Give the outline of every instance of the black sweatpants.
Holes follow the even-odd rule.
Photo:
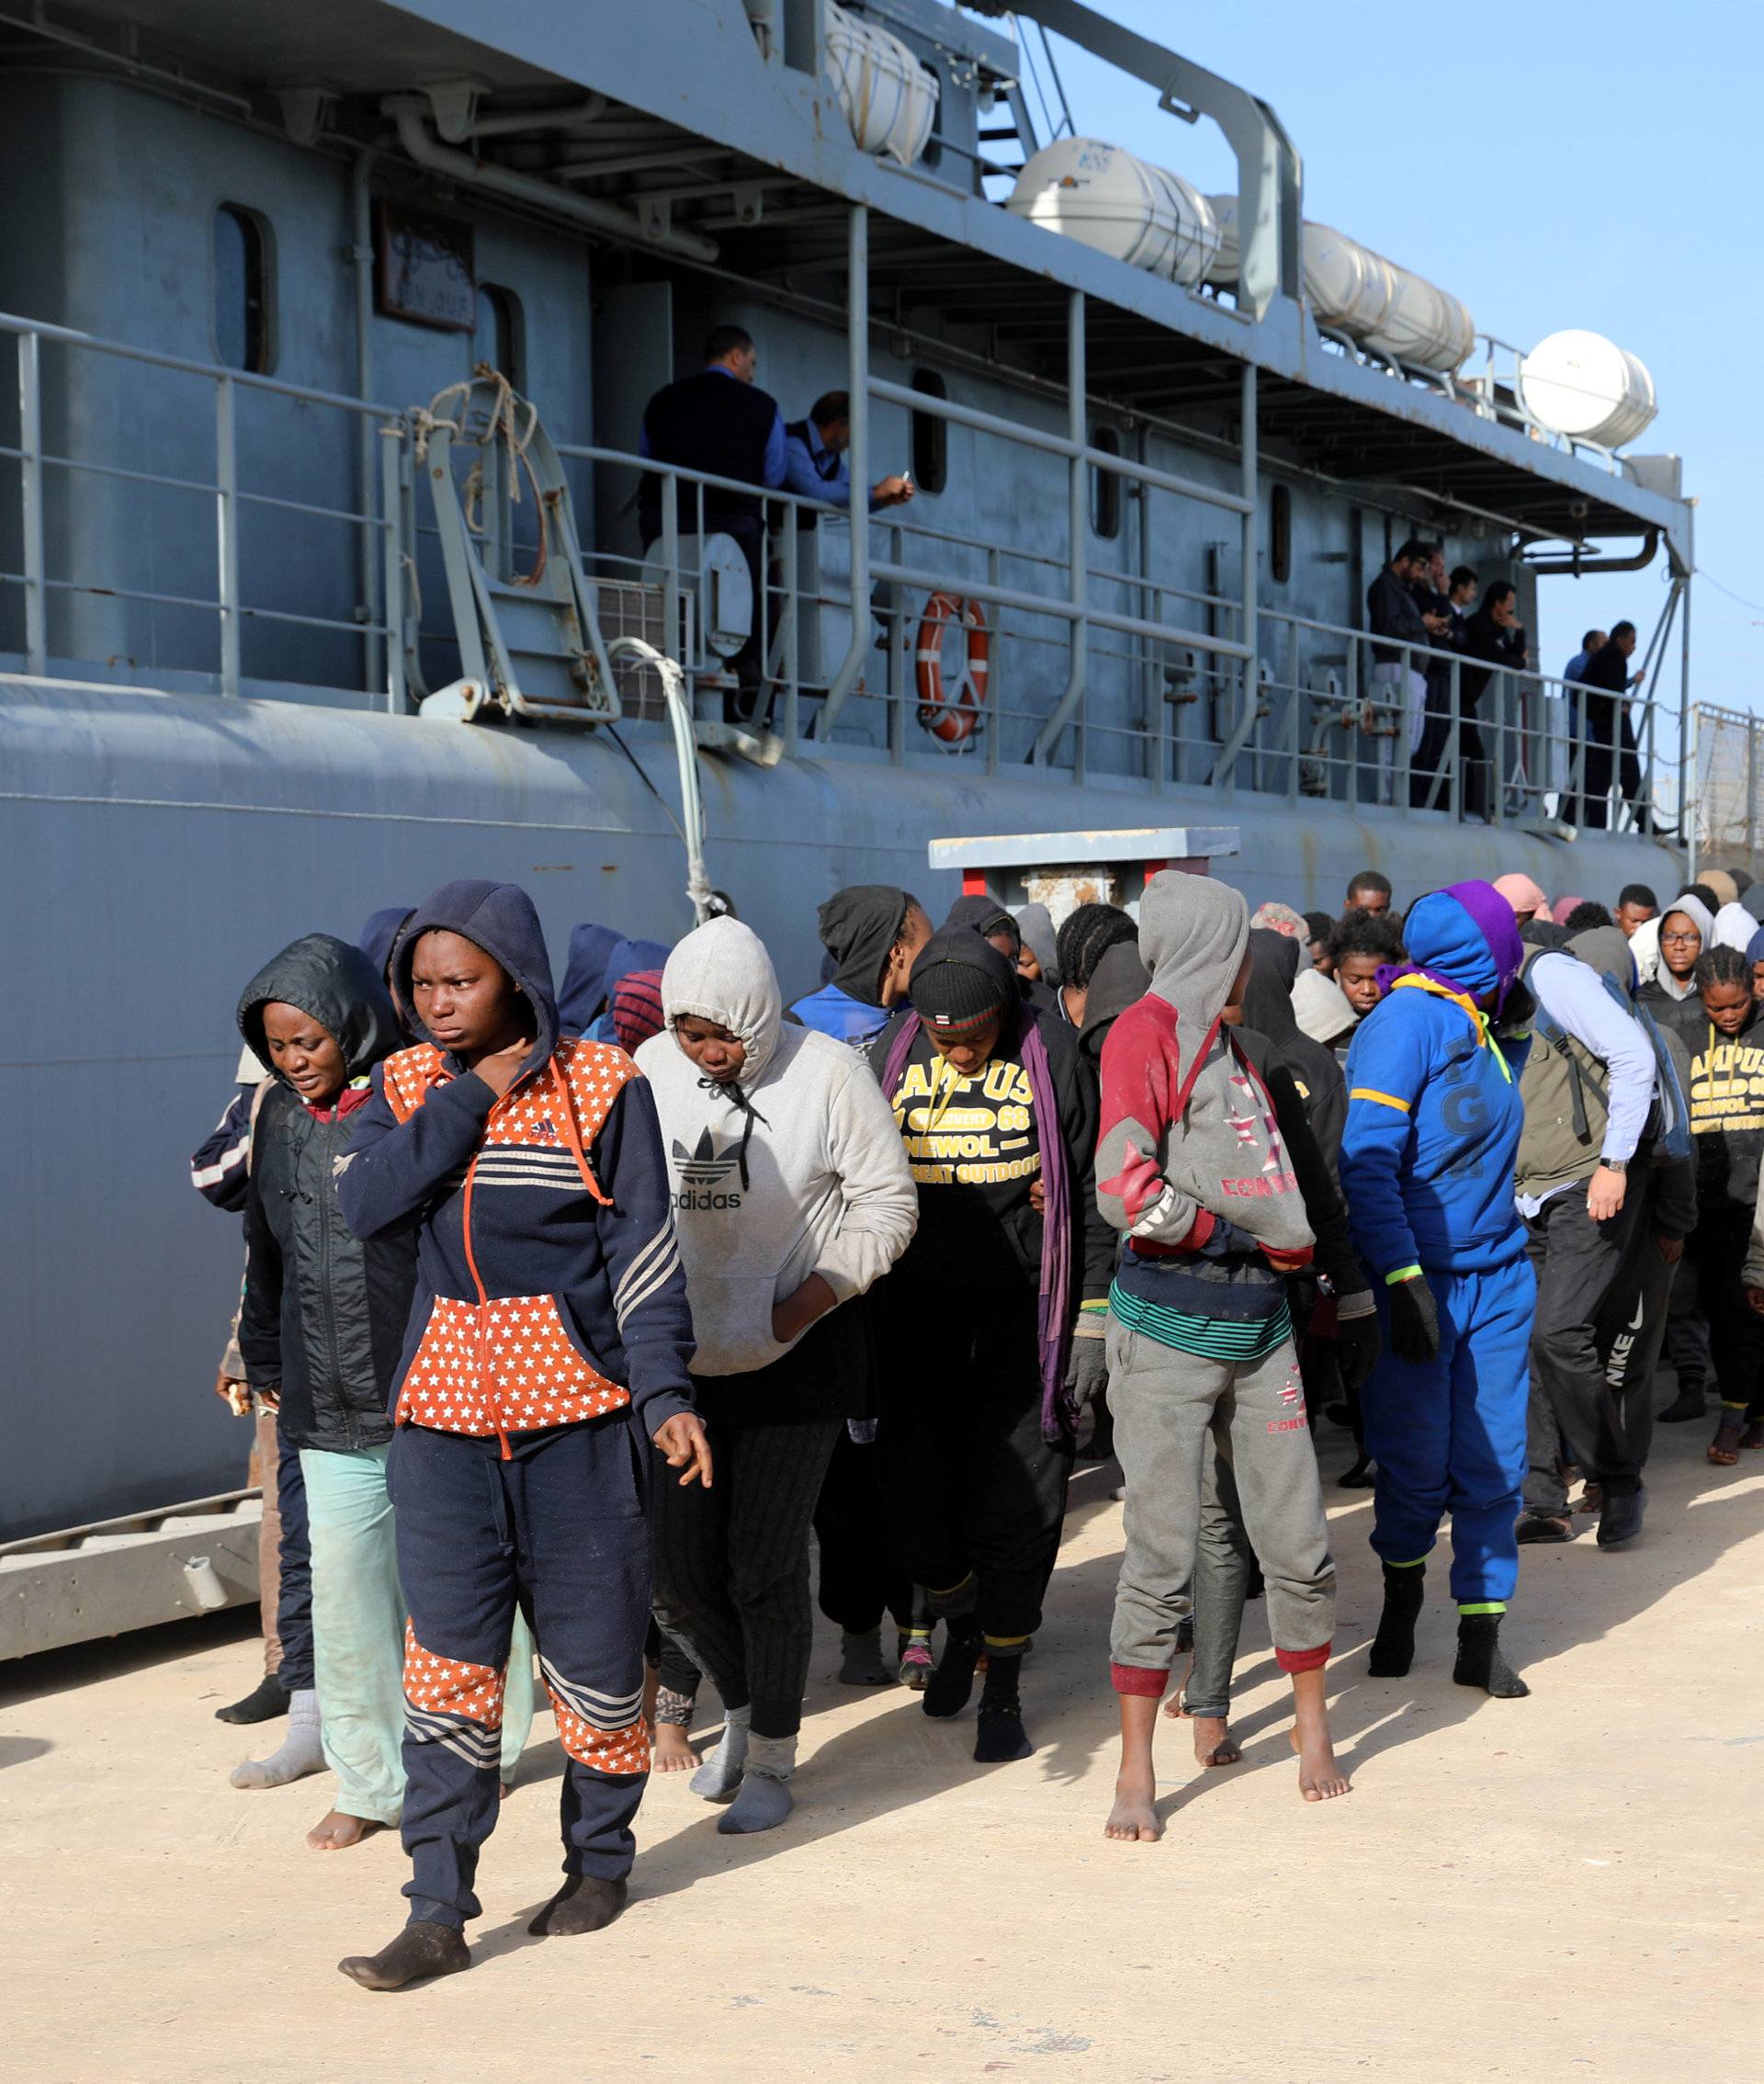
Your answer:
[[[743,1424],[725,1421],[713,1424],[714,1488],[681,1487],[665,1471],[653,1494],[654,1611],[664,1633],[681,1644],[717,1686],[726,1709],[751,1707],[753,1734],[772,1738],[792,1737],[799,1727],[813,1631],[808,1566],[808,1535],[817,1499],[843,1419],[816,1418],[804,1421]]]
[[[820,1551],[819,1608],[847,1635],[866,1636],[878,1629],[887,1612],[900,1630],[931,1625],[930,1610],[923,1592],[897,1557],[885,1508],[882,1450],[877,1443],[855,1444],[842,1424],[822,1484],[813,1523]]]
[[[497,1442],[401,1425],[391,1445],[387,1479],[395,1508],[398,1574],[409,1605],[405,1663],[403,1846],[412,1862],[411,1918],[459,1927],[481,1910],[473,1886],[481,1849],[498,1819],[502,1701],[516,1604],[530,1624],[566,1761],[560,1796],[565,1873],[614,1880],[628,1875],[636,1849],[632,1828],[650,1769],[641,1658],[650,1556],[645,1509],[650,1484],[649,1444],[621,1410],[541,1434],[517,1436],[513,1459],[501,1460]]]
[[[1708,1319],[1724,1421],[1764,1418],[1764,1317],[1749,1308],[1741,1277],[1751,1235],[1752,1213],[1742,1206],[1724,1201],[1705,1206],[1685,1249],[1696,1266],[1702,1308]]]
[[[1679,1265],[1663,1258],[1652,1221],[1643,1223],[1618,1278],[1608,1294],[1596,1323],[1597,1344],[1603,1362],[1608,1401],[1606,1418],[1618,1455],[1640,1476],[1651,1448],[1654,1422],[1654,1379],[1667,1330],[1670,1300]]]
[[[1623,1207],[1611,1220],[1598,1224],[1588,1213],[1586,1182],[1553,1195],[1527,1223],[1528,1252],[1537,1277],[1536,1312],[1531,1344],[1531,1380],[1528,1411],[1528,1470],[1523,1495],[1527,1511],[1560,1515],[1566,1501],[1559,1468],[1562,1444],[1584,1474],[1612,1492],[1635,1489],[1641,1467],[1627,1452],[1615,1426],[1596,1323],[1645,1226],[1649,1196],[1642,1177],[1631,1181]]]
[[[983,1633],[1002,1642],[1032,1634],[1042,1625],[1042,1603],[1056,1562],[1073,1445],[1042,1438],[1035,1292],[1031,1286],[968,1287],[910,1279],[897,1269],[880,1331],[882,1346],[880,1446],[888,1516],[897,1547],[914,1581],[928,1588],[934,1600],[974,1580],[975,1613]]]

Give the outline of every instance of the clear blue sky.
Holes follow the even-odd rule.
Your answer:
[[[1555,0],[1510,9],[1400,9],[1284,0],[1187,7],[1166,0],[1090,0],[1100,10],[1257,93],[1275,108],[1304,158],[1306,215],[1332,224],[1460,296],[1481,328],[1522,348],[1570,325],[1604,333],[1644,360],[1655,379],[1660,413],[1634,447],[1682,455],[1687,493],[1698,499],[1692,697],[1747,710],[1764,706],[1764,606],[1740,606],[1715,584],[1764,605],[1759,528],[1764,265],[1759,231],[1759,86],[1764,78],[1764,8],[1721,0],[1645,6],[1638,0]],[[1159,115],[1152,91],[1056,42],[1078,130],[1112,140],[1215,189],[1232,186],[1233,161],[1217,130]],[[1647,633],[1664,594],[1664,559],[1652,573],[1541,583],[1542,664],[1558,672],[1584,628],[1627,615]]]

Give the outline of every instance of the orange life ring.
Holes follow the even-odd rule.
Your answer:
[[[987,690],[989,663],[989,634],[981,604],[939,591],[931,594],[919,627],[916,647],[916,681],[919,697],[918,721],[935,738],[947,744],[961,744],[977,731]],[[966,635],[966,669],[953,703],[944,691],[943,670],[943,643],[951,621],[960,622]]]

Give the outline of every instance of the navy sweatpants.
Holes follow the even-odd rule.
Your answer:
[[[648,1731],[642,1716],[643,1655],[650,1596],[647,1449],[622,1411],[516,1442],[513,1459],[500,1460],[498,1444],[407,1425],[397,1431],[388,1478],[396,1511],[398,1569],[411,1615],[406,1637],[403,1845],[413,1863],[410,1917],[458,1927],[481,1911],[473,1885],[480,1850],[497,1821],[503,1679],[517,1602],[530,1624],[567,1761],[560,1802],[565,1872],[616,1880],[629,1874],[635,1849],[631,1828],[649,1773]]]
[[[1535,1279],[1527,1259],[1486,1272],[1427,1274],[1440,1320],[1440,1353],[1430,1364],[1408,1363],[1391,1351],[1388,1288],[1374,1290],[1385,1347],[1362,1391],[1365,1448],[1376,1463],[1372,1546],[1385,1562],[1417,1563],[1432,1551],[1442,1515],[1452,1517],[1451,1594],[1461,1607],[1502,1607],[1518,1582],[1516,1523],[1526,1470],[1530,1342],[1535,1301]]]
[[[305,1484],[299,1447],[284,1440],[277,1424],[277,1503],[280,1517],[279,1573],[276,1629],[282,1648],[278,1677],[288,1691],[315,1687],[312,1615],[311,1541]]]

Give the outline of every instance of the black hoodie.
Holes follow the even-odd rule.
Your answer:
[[[1021,1053],[1024,1024],[1038,1018],[1021,1000],[1012,963],[969,926],[940,928],[914,962],[914,983],[932,967],[944,960],[968,964],[995,983],[1004,1009],[999,1039],[985,1070],[950,1098],[963,1122],[920,1131],[907,1116],[926,1107],[933,1048],[922,1026],[912,1041],[900,1089],[891,1098],[920,1188],[920,1229],[899,1264],[899,1278],[914,1276],[972,1290],[1036,1284],[1042,1259],[1042,1218],[1029,1204],[1046,1125],[1034,1119]],[[1097,1210],[1093,1185],[1098,1101],[1094,1071],[1080,1059],[1075,1034],[1050,1018],[1039,1018],[1073,1195],[1072,1263],[1081,1298],[1107,1296],[1117,1242]],[[958,1168],[914,1157],[914,1148],[955,1134],[963,1141],[967,1164],[1026,1169],[989,1184],[931,1179],[932,1173]],[[899,1011],[870,1048],[872,1067],[882,1080],[896,1036],[911,1008]]]
[[[831,984],[852,999],[871,1006],[878,1006],[883,970],[900,933],[910,900],[903,890],[890,886],[862,886],[843,888],[818,908],[819,938],[838,964]]]
[[[1263,1036],[1271,1046],[1272,1059],[1291,1075],[1299,1097],[1306,1102],[1311,1131],[1333,1176],[1339,1157],[1347,1108],[1345,1080],[1333,1052],[1304,1034],[1297,1025],[1291,995],[1298,972],[1301,952],[1298,941],[1269,929],[1252,929],[1248,942],[1252,970],[1241,1008],[1244,1026]]]
[[[265,1063],[272,1062],[265,1035],[264,1008],[271,1001],[295,1005],[324,1027],[342,1048],[351,1083],[330,1109],[311,1110],[277,1070],[262,1104],[254,1129],[245,1207],[247,1263],[239,1339],[249,1381],[258,1390],[280,1387],[280,1431],[292,1445],[340,1452],[384,1444],[391,1435],[388,1401],[408,1320],[416,1272],[416,1240],[409,1230],[361,1244],[343,1219],[336,1199],[335,1167],[355,1132],[351,1114],[366,1098],[368,1073],[401,1043],[397,1015],[372,961],[360,948],[322,934],[299,939],[266,965],[241,996],[237,1020],[247,1043]]]

